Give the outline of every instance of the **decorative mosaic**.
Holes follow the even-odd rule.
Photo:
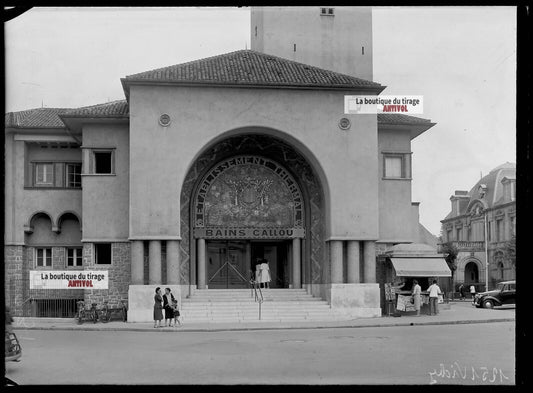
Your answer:
[[[307,228],[304,243],[308,245],[303,247],[303,261],[310,269],[311,283],[323,283],[323,264],[326,259],[324,253],[324,228],[325,224],[322,191],[318,180],[306,159],[293,148],[281,140],[265,135],[250,134],[232,137],[218,143],[200,156],[190,169],[184,181],[180,198],[181,220],[181,235],[180,250],[181,254],[180,275],[180,283],[188,284],[191,271],[191,240],[191,224],[192,208],[203,180],[212,169],[219,163],[237,155],[251,155],[271,160],[284,167],[293,179],[297,179],[297,183],[305,201],[304,206],[305,210],[303,226]],[[261,188],[254,189],[252,183],[254,177],[250,175],[250,183],[246,185],[246,179],[240,185],[240,189],[232,188],[231,180],[237,181],[236,173],[229,172],[227,177],[220,179],[230,179],[230,184],[219,184],[210,197],[212,211],[207,218],[213,225],[225,220],[243,226],[242,219],[248,217],[250,225],[263,225],[267,222],[285,222],[295,216],[293,212],[289,214],[278,208],[272,210],[273,207],[281,205],[281,201],[291,201],[283,187],[283,183],[274,183],[275,178],[262,174],[258,179],[274,181],[269,187],[277,187],[281,194],[274,200],[271,192],[265,200],[267,192],[263,192],[261,197]],[[267,202],[268,213],[260,220],[254,218],[253,210],[260,206],[261,202]],[[216,191],[229,197],[225,202],[215,202]],[[253,166],[243,169],[250,174],[260,169]],[[233,205],[233,216],[227,213]],[[225,214],[216,213],[222,208]],[[308,281],[302,276],[302,282]]]

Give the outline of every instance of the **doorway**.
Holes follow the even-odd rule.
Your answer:
[[[213,241],[208,240],[206,244],[207,252],[207,286],[211,289],[242,289],[249,288],[249,280],[254,278],[257,261],[267,259],[271,277],[270,288],[288,288],[290,279],[288,254],[289,252],[288,241],[217,240]]]

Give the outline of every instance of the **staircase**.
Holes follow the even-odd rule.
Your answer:
[[[208,290],[196,290],[190,298],[183,298],[181,311],[183,323],[206,322],[212,323],[223,322],[259,322],[259,303],[255,301],[250,289],[210,289]],[[262,289],[263,299],[261,306],[261,321],[277,322],[294,321],[334,321],[348,319],[331,309],[326,301],[308,294],[305,289]]]

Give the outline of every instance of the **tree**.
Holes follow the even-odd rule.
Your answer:
[[[503,250],[505,259],[511,263],[514,268],[516,268],[516,237],[514,234],[511,239],[503,244]]]
[[[453,288],[454,279],[454,275],[457,268],[457,257],[459,252],[456,246],[451,242],[441,243],[441,247],[440,249],[443,254],[449,268],[451,272],[451,282]],[[454,288],[451,289],[454,290]]]

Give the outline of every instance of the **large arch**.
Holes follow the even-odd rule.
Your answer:
[[[217,163],[236,155],[251,155],[267,158],[275,161],[286,169],[297,182],[304,198],[306,236],[302,250],[302,283],[321,283],[330,269],[325,269],[324,263],[327,259],[325,255],[325,235],[327,202],[325,188],[320,177],[325,176],[321,168],[317,171],[315,167],[301,151],[277,136],[278,132],[269,132],[265,129],[256,127],[229,131],[213,139],[202,151],[197,153],[194,161],[189,167],[183,183],[180,197],[181,237],[180,252],[181,256],[180,271],[180,282],[194,284],[196,280],[196,251],[194,246],[192,210],[193,201],[203,178]]]

